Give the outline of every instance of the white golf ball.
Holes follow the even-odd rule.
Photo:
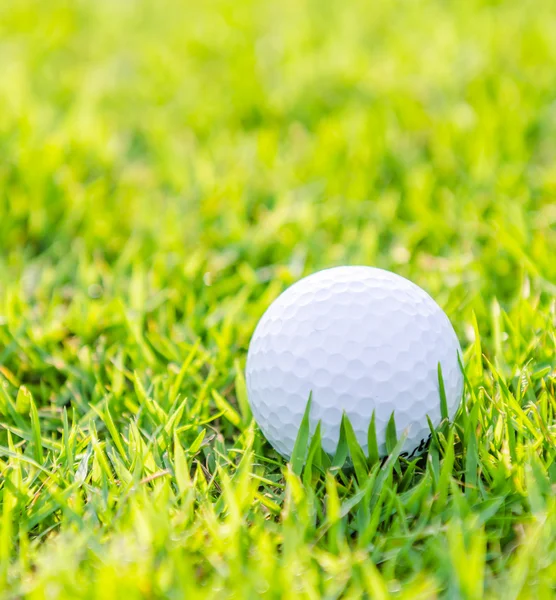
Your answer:
[[[345,266],[320,271],[295,283],[274,301],[258,323],[249,347],[246,369],[248,397],[253,414],[262,432],[277,451],[287,458],[291,457],[298,430],[311,393],[310,425],[312,433],[320,420],[323,449],[331,456],[335,453],[339,439],[342,416],[345,411],[353,427],[360,446],[367,452],[368,429],[374,411],[378,446],[381,456],[386,455],[386,426],[393,412],[398,438],[405,432],[407,436],[403,449],[409,456],[424,450],[430,435],[427,415],[435,427],[442,421],[438,369],[440,363],[450,419],[454,416],[462,396],[463,378],[458,358],[461,349],[452,325],[444,312],[426,292],[405,278],[381,269],[361,266]]]

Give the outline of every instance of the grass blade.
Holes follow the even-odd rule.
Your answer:
[[[44,462],[43,448],[41,430],[40,422],[37,408],[31,393],[29,391],[28,395],[28,399],[30,407],[30,414],[31,426],[33,437],[33,447],[34,457],[37,462],[42,465]]]
[[[442,420],[449,418],[446,395],[445,386],[442,371],[442,367],[440,361],[437,366],[438,381],[440,400],[440,410]]]
[[[303,468],[308,451],[309,438],[310,432],[310,412],[312,400],[312,392],[309,396],[305,410],[298,432],[290,461],[292,471],[295,475],[300,476]]]
[[[378,447],[376,431],[376,414],[374,409],[373,411],[371,419],[368,430],[368,464],[371,466],[378,462],[380,457]]]
[[[344,431],[344,435],[346,440],[353,465],[359,485],[362,486],[368,477],[367,463],[365,455],[357,440],[354,430],[345,412],[344,411],[342,418],[341,427]]]

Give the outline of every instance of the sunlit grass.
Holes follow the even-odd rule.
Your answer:
[[[202,6],[178,0],[78,3],[23,1],[0,4],[0,562],[0,594],[16,598],[260,597],[315,598],[551,598],[555,592],[556,544],[556,301],[556,108],[556,16],[550,2],[411,2],[213,2]],[[439,430],[426,458],[409,461],[393,457],[383,465],[359,453],[347,429],[339,455],[325,458],[314,439],[308,455],[287,465],[264,440],[251,420],[243,376],[246,348],[258,318],[283,288],[308,272],[338,264],[370,264],[394,270],[424,287],[448,313],[461,340],[466,368],[465,404],[454,423]],[[351,469],[339,468],[350,453]]]

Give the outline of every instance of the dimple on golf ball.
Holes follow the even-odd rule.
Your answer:
[[[345,411],[363,451],[368,452],[368,429],[374,411],[379,454],[386,455],[386,428],[393,412],[398,437],[407,436],[402,450],[411,455],[423,450],[430,435],[427,415],[435,428],[442,421],[438,367],[440,363],[449,417],[453,417],[462,396],[463,378],[458,357],[461,351],[455,332],[446,314],[424,290],[403,277],[381,269],[361,266],[344,266],[321,271],[302,279],[283,292],[269,307],[257,325],[249,347],[246,369],[247,392],[252,412],[262,432],[277,451],[288,459],[291,455],[308,400],[311,394],[310,427],[312,433],[320,420],[323,449],[332,456],[339,442],[342,416]]]

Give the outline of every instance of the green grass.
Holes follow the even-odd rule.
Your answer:
[[[552,599],[556,591],[556,199],[556,17],[552,1],[334,0],[239,2],[18,0],[0,3],[0,588],[5,598],[260,598],[452,598]],[[408,465],[392,459],[382,469],[356,455],[353,472],[325,468],[315,445],[308,465],[288,465],[269,447],[250,419],[242,372],[249,339],[259,316],[282,289],[308,272],[336,264],[370,264],[392,269],[426,288],[449,314],[464,348],[467,380],[465,406],[454,425],[441,431],[426,459]]]

